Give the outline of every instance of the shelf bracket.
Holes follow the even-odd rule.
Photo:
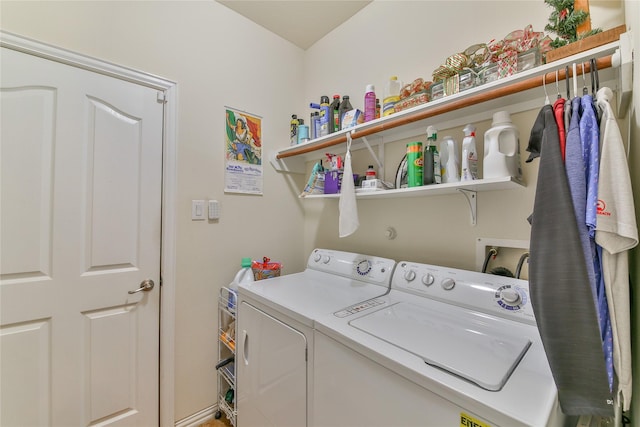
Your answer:
[[[470,208],[471,218],[471,225],[474,226],[477,224],[477,192],[472,190],[467,189],[459,188],[458,191],[464,195],[468,203]]]
[[[619,47],[612,56],[612,65],[618,68],[618,85],[619,93],[617,97],[618,109],[618,116],[623,119],[627,114],[632,96],[633,78],[633,44],[631,30],[620,35],[620,43]]]
[[[379,158],[373,150],[371,146],[366,137],[367,136],[362,136],[361,138],[369,151],[371,155],[376,162],[378,167],[378,170],[381,171],[383,170],[383,164],[379,159]]]

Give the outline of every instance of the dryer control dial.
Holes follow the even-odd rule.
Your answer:
[[[455,287],[455,283],[454,279],[450,278],[445,278],[441,283],[442,288],[445,290],[449,291],[453,289]]]
[[[320,253],[315,253],[313,256],[314,263],[315,262],[317,263],[321,260],[322,256]]]
[[[328,264],[330,261],[331,260],[330,256],[326,255],[322,257],[322,261],[324,264]]]
[[[427,286],[431,286],[435,281],[435,277],[430,273],[426,273],[422,278],[421,280],[424,285]]]
[[[368,274],[371,271],[372,267],[371,262],[368,260],[364,259],[356,263],[356,271],[360,276],[364,276]]]
[[[522,302],[522,298],[517,290],[512,288],[506,288],[500,291],[500,298],[502,302],[506,305],[513,307],[518,306]]]
[[[404,274],[404,278],[407,282],[411,282],[412,281],[416,278],[416,274],[414,270],[407,270]]]

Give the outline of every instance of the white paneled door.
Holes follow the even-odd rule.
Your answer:
[[[159,407],[159,322],[163,106],[157,90],[76,67],[3,47],[1,52],[0,167],[0,426],[158,426]]]

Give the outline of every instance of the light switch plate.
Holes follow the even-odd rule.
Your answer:
[[[203,200],[192,200],[191,212],[191,216],[192,220],[204,220],[205,218],[205,201]]]

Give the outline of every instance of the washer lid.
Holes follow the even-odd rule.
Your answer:
[[[527,338],[516,335],[505,329],[505,324],[498,319],[479,313],[446,304],[436,303],[428,307],[401,302],[351,321],[350,325],[420,357],[428,364],[445,370],[468,380],[489,391],[497,391],[501,389],[531,344]]]

